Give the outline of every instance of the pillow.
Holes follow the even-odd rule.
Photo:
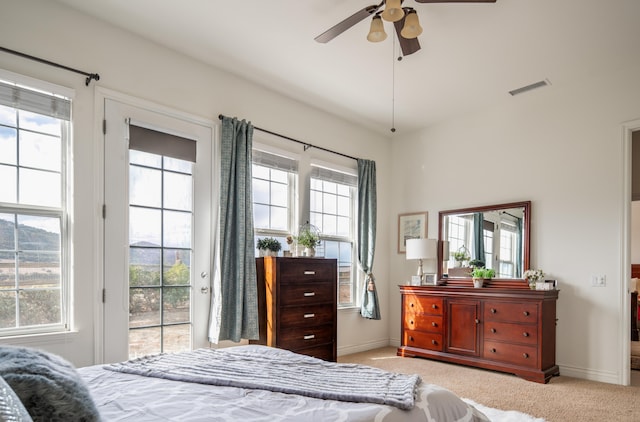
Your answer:
[[[0,346],[0,374],[19,398],[31,417],[35,421],[78,421],[91,422],[100,420],[99,414],[87,388],[75,369],[71,364],[59,356],[43,351],[29,348],[9,346]]]
[[[639,279],[637,278],[631,278],[629,289],[630,292],[637,292],[639,287],[640,287]]]
[[[0,376],[0,422],[32,422],[31,418],[19,399],[7,383]]]

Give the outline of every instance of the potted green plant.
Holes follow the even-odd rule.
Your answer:
[[[262,256],[277,256],[277,252],[281,250],[281,246],[280,242],[276,239],[272,237],[267,237],[258,240],[257,244],[257,248],[258,248]]]
[[[309,228],[302,228],[299,233],[296,239],[298,244],[305,248],[305,256],[311,257],[315,256],[315,247],[320,245],[320,239],[318,234]]]
[[[489,280],[495,276],[495,270],[493,269],[481,267],[476,267],[472,270],[471,274],[473,281],[474,287],[478,288],[483,286],[485,280]]]
[[[461,267],[463,261],[468,261],[470,258],[465,248],[464,250],[460,250],[452,252],[451,254],[453,258],[456,262],[456,267]]]

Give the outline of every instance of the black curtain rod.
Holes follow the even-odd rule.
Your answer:
[[[354,157],[338,152],[314,145],[283,135],[264,129],[254,126],[254,129],[289,140],[303,145],[305,151],[310,148],[313,148],[338,155],[347,158],[352,159],[357,161],[359,158]],[[224,116],[220,114],[218,119],[222,120]]]
[[[40,58],[23,53],[0,46],[0,51],[2,51],[22,57],[31,60],[73,72],[86,76],[85,85],[88,86],[92,79],[98,81],[100,78],[99,74],[95,73],[90,73],[86,72],[63,65]]]

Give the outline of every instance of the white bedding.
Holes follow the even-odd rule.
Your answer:
[[[401,410],[393,406],[319,399],[297,395],[260,390],[232,387],[217,386],[116,372],[99,366],[78,369],[87,384],[104,421],[263,421],[267,422],[286,421],[376,421],[392,422],[459,421],[489,421],[484,415],[472,406],[464,402],[448,390],[431,384],[421,383],[417,390],[415,405],[412,410]],[[277,360],[290,359],[292,352],[263,346],[252,345],[223,349],[233,353],[260,352]]]

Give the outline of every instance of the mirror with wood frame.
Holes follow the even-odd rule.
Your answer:
[[[450,285],[468,285],[471,280],[471,271],[474,266],[495,269],[495,277],[488,283],[490,287],[528,287],[521,274],[530,266],[530,235],[531,201],[525,201],[443,211],[439,211],[439,238],[438,263],[440,283]]]

